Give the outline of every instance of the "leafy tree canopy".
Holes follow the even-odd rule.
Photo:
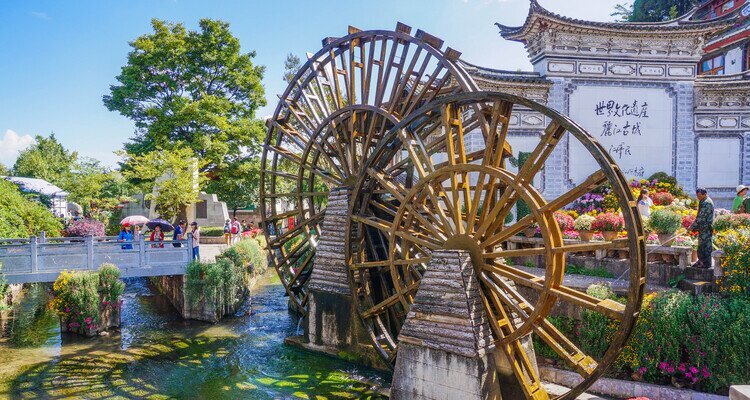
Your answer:
[[[0,238],[16,238],[27,237],[33,235],[39,235],[40,231],[45,231],[49,237],[54,237],[59,236],[62,225],[45,206],[35,201],[31,201],[24,196],[15,184],[0,178]]]
[[[122,172],[126,178],[138,178],[144,181],[143,187],[146,200],[156,201],[156,210],[162,218],[170,220],[177,216],[184,207],[198,201],[200,184],[205,180],[206,173],[198,171],[204,166],[204,161],[194,158],[192,149],[186,148],[163,149],[158,148],[154,151],[141,155],[121,152],[130,168]]]
[[[36,178],[43,179],[64,189],[71,179],[72,175],[71,171],[78,158],[77,152],[71,152],[65,149],[62,145],[56,138],[53,133],[49,137],[45,137],[37,135],[35,139],[35,144],[20,152],[18,157],[13,167],[13,171],[16,176]]]
[[[130,43],[132,49],[115,85],[110,86],[111,93],[103,97],[104,104],[110,111],[117,111],[134,121],[137,129],[136,136],[124,146],[127,153],[137,156],[147,154],[159,148],[165,150],[186,148],[192,150],[192,155],[206,161],[201,171],[220,171],[236,160],[246,147],[258,146],[264,135],[263,127],[254,120],[256,108],[265,105],[264,90],[261,82],[265,67],[253,65],[254,52],[241,53],[239,40],[230,32],[228,23],[216,20],[201,19],[197,31],[186,30],[184,26],[155,19],[152,22],[153,32],[139,37]]]
[[[700,1],[696,0],[635,0],[631,5],[627,3],[616,5],[615,10],[611,15],[616,16],[625,21],[632,22],[658,22],[676,18],[690,11]]]

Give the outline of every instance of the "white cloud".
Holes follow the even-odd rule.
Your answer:
[[[12,130],[8,129],[0,141],[0,162],[10,167],[14,163],[20,151],[25,149],[33,144],[35,140],[31,135],[20,135]]]
[[[48,20],[50,19],[49,15],[45,12],[34,11],[30,11],[29,14],[34,17],[39,19]]]

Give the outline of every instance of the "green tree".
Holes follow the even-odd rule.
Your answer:
[[[59,236],[62,225],[46,207],[38,202],[27,199],[21,192],[16,185],[3,179],[0,179],[0,238],[14,238],[27,237],[31,235],[38,235],[42,231],[47,232],[48,236]]]
[[[156,19],[152,21],[153,32],[139,37],[130,43],[131,49],[127,63],[116,78],[119,84],[110,86],[111,94],[103,96],[103,102],[109,110],[118,112],[134,121],[137,129],[136,136],[124,146],[127,153],[138,156],[147,154],[159,148],[165,150],[188,148],[194,156],[204,161],[201,172],[220,171],[236,160],[245,147],[256,145],[263,137],[262,125],[254,121],[256,108],[265,105],[264,91],[261,81],[265,67],[253,65],[254,52],[241,53],[239,40],[230,32],[228,23],[216,20],[201,19],[198,31],[189,31],[181,24],[174,24]]]
[[[71,170],[77,160],[78,156],[77,152],[73,152],[66,150],[53,134],[48,137],[36,136],[35,140],[35,144],[20,152],[18,157],[13,167],[13,171],[16,176],[36,178],[43,179],[58,186],[65,189],[70,182],[72,177]]]
[[[63,188],[69,193],[69,200],[79,204],[83,207],[84,215],[106,222],[110,215],[115,209],[116,205],[130,194],[129,187],[119,171],[115,171],[102,166],[100,162],[92,158],[85,157],[76,162],[71,172],[72,177],[71,182]]]
[[[156,202],[156,210],[162,218],[170,220],[177,216],[186,206],[199,201],[200,185],[205,179],[206,173],[199,170],[203,168],[204,162],[195,158],[192,149],[186,148],[162,149],[158,148],[152,152],[141,155],[121,152],[126,158],[125,163],[130,167],[123,171],[124,177],[138,179],[143,182],[142,188],[146,194],[145,199]]]
[[[631,8],[626,4],[617,5],[613,16],[618,16],[630,22],[658,22],[673,19],[686,13],[700,1],[696,0],[635,0]]]
[[[629,21],[633,14],[633,4],[625,3],[620,4],[615,4],[615,11],[610,14],[612,16],[624,22]]]
[[[283,80],[288,83],[290,83],[298,71],[301,65],[301,61],[300,58],[292,53],[289,53],[286,57],[284,64],[284,68],[285,68],[283,76]]]
[[[216,193],[220,200],[224,201],[227,205],[228,209],[232,211],[232,217],[236,216],[237,210],[245,208],[252,204],[257,204],[258,200],[258,195],[260,163],[258,158],[248,158],[242,162],[233,163],[230,167],[221,172],[221,176],[208,182],[206,186],[206,190],[211,193]]]

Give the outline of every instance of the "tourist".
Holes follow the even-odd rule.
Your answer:
[[[233,245],[239,241],[240,234],[242,229],[240,223],[236,217],[234,217],[233,220],[231,227],[232,241]]]
[[[183,236],[185,232],[186,228],[185,224],[187,223],[183,220],[180,220],[178,224],[174,226],[173,241],[176,241],[173,244],[174,247],[182,247],[181,243],[177,243],[177,241],[179,241],[183,240]]]
[[[689,230],[698,233],[698,261],[692,267],[710,268],[712,266],[711,257],[713,249],[712,241],[714,214],[714,204],[712,200],[708,195],[707,190],[699,187],[696,191],[696,195],[699,201],[698,212],[697,216],[694,222],[690,225]]]
[[[642,189],[638,198],[637,204],[638,210],[641,216],[645,218],[649,218],[651,213],[650,208],[654,205],[653,200],[650,198],[648,189]]]
[[[227,219],[225,222],[223,229],[224,235],[225,243],[228,247],[231,243],[231,236],[232,238],[231,229],[231,220]]]
[[[193,221],[190,225],[191,225],[192,241],[192,259],[200,261],[199,247],[200,235],[200,231],[197,222]]]
[[[164,246],[163,242],[164,238],[164,234],[159,225],[156,225],[153,230],[150,236],[150,241],[153,242],[157,242],[159,243],[154,243],[150,246],[153,248],[163,248]]]
[[[734,213],[746,213],[750,212],[745,206],[745,200],[747,196],[748,192],[748,187],[744,185],[739,185],[736,189],[736,196],[733,202],[732,211]]]
[[[131,229],[131,225],[129,223],[125,223],[119,233],[118,238],[118,242],[132,242],[134,238],[134,235]],[[125,244],[121,246],[123,250],[128,250],[133,248],[132,244]]]

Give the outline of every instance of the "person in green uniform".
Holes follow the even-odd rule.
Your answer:
[[[746,199],[747,194],[749,188],[744,185],[739,185],[736,189],[736,196],[733,202],[732,211],[734,213],[750,213],[750,210],[746,209],[745,208],[743,203]]]
[[[698,212],[696,219],[688,229],[698,233],[698,261],[692,267],[709,268],[712,266],[712,259],[711,255],[713,250],[712,238],[713,234],[714,208],[713,200],[709,197],[706,188],[697,188],[696,195],[699,201]]]

